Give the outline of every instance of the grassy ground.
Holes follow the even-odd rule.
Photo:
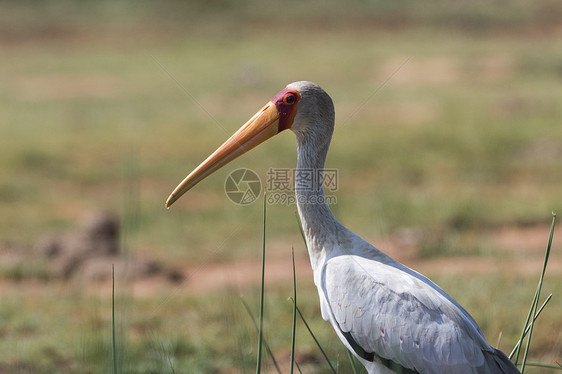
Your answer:
[[[343,10],[340,5],[286,3],[265,5],[222,1],[182,4],[172,1],[158,7],[145,3],[90,2],[80,6],[64,1],[2,3],[0,79],[0,240],[31,248],[42,233],[71,227],[85,211],[105,209],[120,213],[126,225],[126,244],[133,255],[148,254],[188,270],[192,264],[226,264],[258,258],[261,240],[261,204],[239,207],[228,202],[222,187],[227,174],[239,167],[253,168],[263,179],[269,167],[294,167],[295,159],[294,137],[286,132],[214,175],[168,211],[163,208],[165,198],[180,179],[210,153],[285,84],[302,79],[318,82],[331,94],[336,105],[337,125],[327,166],[340,169],[335,214],[347,226],[384,249],[404,232],[415,232],[415,253],[410,262],[445,258],[453,263],[478,256],[488,263],[534,262],[541,254],[531,247],[506,252],[488,237],[498,230],[549,226],[551,211],[561,212],[562,162],[562,44],[558,22],[562,9],[556,1],[516,2],[501,8],[477,2],[472,7],[433,1],[424,7],[404,1],[392,6],[377,2],[358,2]],[[255,333],[238,299],[240,291],[256,306],[254,288],[191,292],[189,279],[179,287],[135,295],[130,284],[120,284],[119,336],[123,343],[120,367],[128,372],[231,372],[253,370]],[[4,275],[0,308],[0,372],[107,372],[111,367],[109,301],[105,285],[27,280],[15,284]],[[493,345],[502,330],[501,349],[511,350],[535,288],[534,272],[516,273],[501,265],[497,271],[449,273],[429,266],[426,272],[472,312]],[[534,334],[533,359],[560,362],[562,306],[556,295]],[[269,338],[276,351],[288,350],[290,331],[290,285],[282,284],[268,289]],[[274,256],[289,256],[292,243],[303,253],[292,207],[270,206],[268,234]],[[299,281],[303,309],[334,359],[347,359],[331,328],[319,318],[317,299],[310,277]],[[562,284],[562,272],[547,273],[545,292],[556,292]],[[301,330],[299,351],[317,353],[307,335]]]

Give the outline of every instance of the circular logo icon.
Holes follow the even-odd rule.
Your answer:
[[[234,203],[238,205],[247,205],[253,203],[259,196],[261,189],[261,181],[258,175],[252,170],[245,168],[242,168],[235,170],[228,175],[225,182],[225,191],[228,198]]]

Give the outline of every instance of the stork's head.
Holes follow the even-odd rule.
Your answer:
[[[305,81],[298,81],[290,84],[283,90],[280,93],[286,90],[293,90],[299,92],[301,100],[298,104],[295,117],[290,129],[298,135],[302,133],[318,132],[323,134],[327,134],[331,135],[333,131],[334,121],[334,108],[333,103],[329,95],[319,86],[313,82]]]
[[[270,138],[286,129],[290,129],[300,136],[308,133],[325,134],[329,140],[333,131],[334,117],[334,109],[332,101],[328,94],[317,85],[307,81],[293,82],[278,93],[219,148],[184,179],[175,189],[166,201],[167,208],[186,192],[206,177],[226,164]]]

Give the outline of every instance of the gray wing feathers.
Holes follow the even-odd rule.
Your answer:
[[[496,369],[498,373],[514,374],[518,374],[520,373],[506,355],[502,352],[498,350],[494,350],[493,352],[485,352],[485,358],[489,366],[498,369]]]
[[[371,260],[358,256],[342,256],[329,259],[324,268],[324,290],[331,316],[343,332],[349,334],[357,344],[367,352],[371,352],[384,359],[390,360],[410,369],[425,373],[486,373],[491,359],[498,362],[497,367],[509,369],[509,360],[505,361],[486,343],[473,319],[455,302],[428,280],[429,284],[423,281],[423,276],[412,276],[411,272],[395,266]]]

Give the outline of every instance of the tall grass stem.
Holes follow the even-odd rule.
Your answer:
[[[338,374],[336,370],[333,366],[326,353],[322,347],[314,334],[311,329],[299,308],[296,305],[295,301],[291,298],[292,301],[295,305],[295,307],[301,319],[305,325],[309,333],[315,342],[334,374]]]
[[[296,275],[295,262],[294,251],[294,247],[292,247],[292,256],[293,278],[293,298],[294,302],[293,305],[292,328],[291,350],[290,359],[290,374],[294,374],[294,365],[295,359],[294,355],[295,351],[296,323],[296,314],[297,296]]]
[[[509,356],[509,358],[513,357],[513,356],[515,352],[519,347],[522,342],[522,340],[530,330],[531,326],[529,324],[526,329],[522,337],[522,338],[520,338],[511,352]],[[538,310],[533,319],[533,321],[537,319],[540,314],[552,297],[552,292],[546,299],[542,305]]]
[[[261,284],[260,296],[259,317],[259,326],[258,345],[257,358],[256,373],[260,374],[261,370],[262,349],[263,339],[263,325],[264,299],[264,295],[265,263],[265,252],[266,230],[266,220],[267,194],[268,193],[264,192],[263,205],[263,228],[262,255],[262,261]]]
[[[552,216],[552,222],[550,230],[549,238],[546,250],[541,273],[535,294],[521,333],[520,343],[516,350],[514,363],[517,365],[521,349],[522,341],[524,338],[528,327],[529,327],[528,331],[527,342],[521,365],[521,373],[524,373],[526,362],[531,341],[534,324],[534,317],[537,313],[537,307],[544,278],[552,244],[553,235],[556,221],[556,215],[553,211]]]
[[[263,345],[271,358],[274,365],[274,366],[279,374],[281,374],[281,372],[280,368],[270,347],[264,336],[263,339]],[[259,334],[259,328],[255,318],[249,306],[244,299],[241,299],[242,302],[244,307],[253,323],[256,330]]]
[[[357,367],[355,359],[349,350],[347,350],[348,360],[349,358],[350,363],[352,368],[353,374],[359,374],[359,370]]]
[[[117,374],[117,358],[116,339],[115,316],[115,283],[114,264],[112,264],[112,352],[113,370],[113,374]]]

